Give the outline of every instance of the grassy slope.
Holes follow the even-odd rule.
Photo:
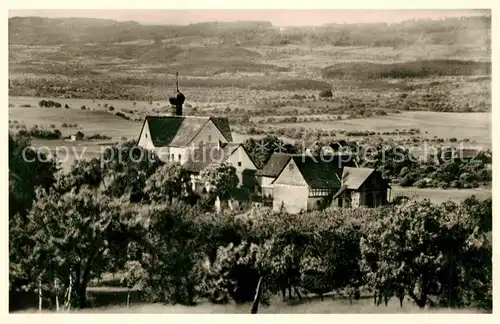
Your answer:
[[[317,297],[304,298],[301,302],[297,301],[283,302],[279,297],[272,298],[270,306],[259,305],[259,314],[398,314],[455,313],[480,313],[481,311],[474,309],[459,309],[435,308],[419,309],[410,300],[405,301],[402,309],[399,305],[399,301],[394,298],[390,300],[388,306],[381,306],[377,307],[373,305],[373,299],[369,297],[363,298],[350,304],[348,300],[339,297],[325,296],[324,301],[322,301]],[[201,302],[195,306],[171,305],[165,305],[157,303],[152,304],[138,303],[134,299],[137,297],[133,292],[131,298],[131,307],[126,309],[126,292],[118,289],[90,289],[89,294],[95,296],[99,295],[113,301],[109,305],[83,310],[72,310],[72,312],[83,313],[129,313],[174,314],[250,314],[251,304],[240,304],[215,305],[207,302]],[[20,311],[16,311],[16,313],[31,313],[39,311],[35,308],[31,308]]]

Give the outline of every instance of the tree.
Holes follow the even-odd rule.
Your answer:
[[[29,209],[35,196],[35,189],[40,186],[47,190],[51,188],[56,181],[56,174],[59,169],[57,161],[49,158],[45,153],[38,151],[31,146],[29,139],[20,137],[15,138],[9,135],[9,217],[16,215],[24,216]]]
[[[473,222],[478,225],[481,231],[487,233],[492,231],[492,199],[490,198],[483,200],[478,200],[475,196],[471,196],[462,201],[461,205],[466,211],[468,215],[472,218]]]
[[[243,144],[245,148],[249,155],[255,163],[258,168],[262,168],[274,152],[281,153],[295,154],[299,152],[298,148],[291,144],[284,142],[276,136],[269,135],[259,140],[256,140],[252,138],[246,140]]]
[[[125,283],[128,290],[127,293],[127,309],[130,304],[130,293],[131,289],[136,288],[142,290],[146,288],[147,282],[147,274],[144,270],[140,262],[133,260],[129,261],[125,264],[125,272],[124,276],[121,281],[121,283]]]
[[[237,176],[235,167],[229,164],[225,163],[221,163],[217,164],[211,164],[199,174],[201,178],[203,183],[208,187],[209,192],[218,197],[222,200],[228,200],[233,194],[238,184],[239,180]]]
[[[66,289],[72,281],[72,290],[77,298],[78,306],[82,308],[87,307],[86,292],[89,281],[99,276],[107,267],[109,261],[117,258],[115,251],[123,251],[127,243],[132,237],[132,229],[137,227],[138,221],[134,209],[129,207],[125,201],[113,200],[97,190],[82,188],[78,192],[74,191],[60,194],[53,191],[48,194],[38,190],[36,202],[28,215],[25,231],[29,238],[29,245],[20,248],[27,250],[26,258],[21,261],[21,267],[30,279],[31,285],[39,279],[45,284],[54,282],[55,278],[60,279]]]
[[[101,166],[101,162],[99,158],[93,158],[89,160],[78,160],[72,165],[71,170],[67,173],[60,174],[57,179],[57,181],[54,186],[58,193],[63,194],[73,190],[78,191],[81,187],[86,186],[93,188],[98,188],[103,180],[104,175]]]
[[[152,201],[161,201],[167,197],[170,203],[171,203],[174,198],[178,199],[190,190],[189,182],[190,178],[188,172],[177,163],[172,163],[170,164],[165,164],[158,169],[146,180],[145,187],[145,192]]]
[[[101,157],[101,167],[103,171],[103,181],[106,188],[106,192],[111,195],[117,197],[127,194],[135,201],[141,201],[144,197],[143,189],[147,178],[154,174],[157,169],[164,164],[155,153],[138,146],[134,141],[127,141],[106,150]]]
[[[187,304],[193,304],[195,296],[195,286],[197,278],[195,271],[195,264],[202,246],[198,237],[198,232],[193,225],[193,219],[200,211],[182,203],[178,202],[171,204],[158,204],[154,203],[146,207],[142,212],[145,218],[149,220],[140,248],[142,252],[138,258],[143,270],[146,274],[147,287],[146,292],[153,301],[157,301]]]
[[[371,287],[382,292],[387,296],[392,294],[409,295],[420,308],[440,302],[450,307],[463,305],[467,299],[476,301],[486,298],[491,285],[488,278],[491,273],[491,255],[485,234],[477,230],[477,223],[467,214],[466,210],[451,202],[435,205],[431,204],[429,200],[409,201],[399,206],[373,224],[361,241],[361,265],[367,275],[367,279]],[[474,284],[475,297],[468,298],[466,294],[473,278],[475,279]],[[478,275],[479,269],[485,270],[485,275]]]
[[[324,98],[328,98],[333,97],[333,93],[332,93],[331,89],[326,89],[328,90],[324,90],[319,93],[319,97]]]

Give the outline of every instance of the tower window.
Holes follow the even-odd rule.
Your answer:
[[[238,166],[241,167],[242,166],[242,162],[238,162]]]

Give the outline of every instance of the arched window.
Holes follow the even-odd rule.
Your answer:
[[[175,157],[175,156],[172,152],[171,157],[171,161],[174,161]]]
[[[181,158],[181,154],[178,155],[178,159],[180,162]]]

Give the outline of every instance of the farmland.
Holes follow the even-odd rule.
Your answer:
[[[135,106],[131,101],[113,100],[69,99],[57,100],[63,105],[68,104],[70,109],[54,108],[38,108],[38,98],[22,97],[11,97],[8,102],[13,106],[9,108],[9,119],[24,124],[28,129],[36,125],[47,128],[52,125],[61,130],[63,136],[68,136],[79,130],[88,135],[99,134],[108,136],[113,139],[99,144],[94,141],[81,143],[69,143],[64,141],[42,140],[36,140],[33,144],[46,146],[53,149],[59,146],[74,147],[77,154],[81,153],[81,147],[85,146],[84,158],[93,157],[101,150],[101,144],[119,142],[122,138],[137,139],[142,125],[139,119],[152,111],[147,112],[148,102],[136,102]],[[402,113],[383,116],[342,120],[331,120],[318,122],[280,123],[269,124],[265,122],[268,117],[255,117],[251,118],[264,129],[272,130],[277,128],[304,129],[305,133],[314,134],[319,130],[328,131],[333,131],[338,135],[332,138],[359,140],[359,137],[345,136],[341,132],[360,131],[373,131],[379,133],[415,128],[420,130],[422,139],[444,138],[446,144],[458,145],[461,140],[467,139],[467,143],[462,143],[467,147],[486,149],[491,149],[491,113],[454,113],[432,112],[402,112]],[[123,119],[106,110],[103,105],[113,106],[117,110],[136,110],[135,116],[139,115],[137,121]],[[248,138],[257,136],[238,132],[238,127],[233,127],[233,137],[235,141],[242,142]],[[61,158],[65,161],[62,166],[67,170],[74,159]],[[65,128],[60,126],[64,124],[77,124],[77,128]],[[425,149],[422,145],[417,145],[414,151],[416,154]],[[459,138],[459,143],[449,143],[450,138]],[[82,105],[87,107],[86,111],[80,109]],[[384,139],[392,136],[379,136]],[[20,107],[28,104],[32,107]],[[140,108],[145,107],[146,112]]]

